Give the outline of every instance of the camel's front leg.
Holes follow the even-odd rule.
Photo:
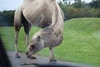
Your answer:
[[[29,34],[26,34],[26,36],[25,41],[27,46],[29,46]]]
[[[16,58],[20,58],[18,51],[18,39],[19,27],[18,30],[16,26],[15,29],[15,53],[16,51],[15,56]]]
[[[55,57],[54,59],[53,48],[50,48],[50,59],[49,63],[56,62]]]

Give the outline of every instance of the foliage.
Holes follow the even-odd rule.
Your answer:
[[[54,53],[57,60],[58,59],[64,61],[77,63],[86,64],[94,65],[99,67],[100,65],[99,60],[100,62],[100,19],[98,18],[76,18],[78,19],[73,19],[69,20],[64,23],[64,31],[63,33],[64,39],[61,45],[57,47],[54,49]],[[7,50],[15,51],[14,50],[14,27],[0,27],[0,33],[1,35],[6,48],[7,48]],[[25,52],[26,50],[26,45],[24,41],[25,35],[23,27],[22,27],[19,33],[19,39],[18,37],[19,41],[18,50],[21,52]],[[38,55],[43,56],[47,56],[48,58],[49,54],[49,49],[47,48],[37,53]],[[34,27],[33,27],[30,32],[30,40],[34,34],[35,33],[40,30],[40,28]]]
[[[90,1],[89,5],[94,8],[100,8],[100,0],[95,0],[91,2]]]
[[[14,18],[14,10],[5,11],[5,10],[2,12],[0,12],[0,26],[13,26]]]
[[[63,2],[60,1],[59,4],[64,12],[64,15],[65,15],[65,20],[67,20],[72,18],[79,18],[79,17],[100,17],[100,8],[95,8],[91,6],[91,3],[94,3],[94,2],[91,2],[91,3],[85,3],[84,1],[81,1],[81,0],[75,0],[75,3],[70,4],[67,2],[67,0],[64,0]],[[94,6],[97,6],[94,4]],[[100,4],[97,4],[100,5]],[[99,3],[100,3],[100,2]],[[99,7],[99,6],[98,7]]]

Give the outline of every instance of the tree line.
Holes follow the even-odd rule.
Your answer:
[[[0,26],[13,26],[14,20],[14,14],[15,10],[8,10],[10,11],[5,10],[1,12],[0,10]]]
[[[62,0],[64,1],[60,1],[59,4],[64,12],[65,17],[65,21],[66,20],[73,18],[77,18],[88,17],[100,17],[100,0],[92,0],[92,1],[88,3],[84,1],[80,0],[74,0],[74,3],[71,3],[71,2],[67,0]]]
[[[85,1],[79,0],[74,0],[74,3],[71,3],[70,0],[68,1],[69,0],[65,0],[58,2],[60,6],[64,13],[65,17],[64,21],[65,20],[68,20],[72,18],[76,18],[89,17],[100,17],[100,0],[92,0],[91,2],[87,3]],[[0,26],[13,26],[14,20],[14,14],[15,10],[3,10],[5,11],[0,11]]]

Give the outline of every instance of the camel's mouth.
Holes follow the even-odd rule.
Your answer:
[[[27,58],[32,59],[36,59],[36,57],[32,55],[27,55]]]
[[[26,54],[27,58],[32,59],[37,59],[35,58],[37,57],[33,56],[33,52],[30,53],[26,52]]]
[[[29,59],[32,55],[32,52],[31,54],[28,52],[26,52],[27,59],[28,57]]]

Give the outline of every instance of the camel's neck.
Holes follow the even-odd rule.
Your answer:
[[[63,21],[60,22],[60,20],[53,26],[52,26],[55,33],[59,33],[60,30],[62,33],[63,29]]]
[[[57,3],[57,9],[56,7],[55,11],[52,22],[51,27],[53,27],[55,33],[56,33],[60,31],[62,32],[63,30],[63,26],[64,22],[63,18],[63,14],[61,10],[58,5]]]

